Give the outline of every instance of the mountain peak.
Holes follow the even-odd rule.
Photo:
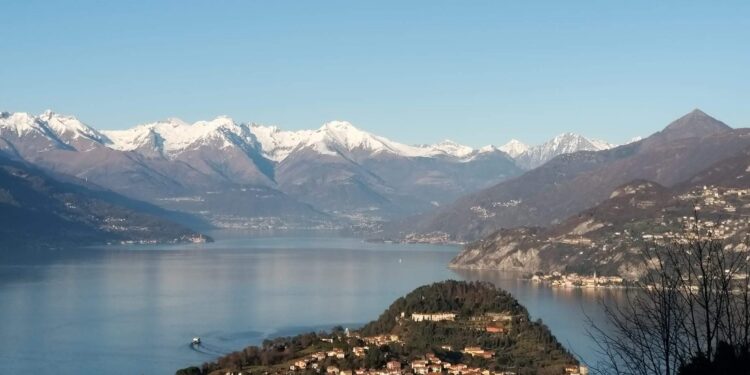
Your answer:
[[[335,121],[330,121],[326,123],[319,129],[325,131],[360,131],[353,124],[347,121],[333,120]]]
[[[458,143],[451,140],[446,139],[439,143],[428,147],[435,151],[451,156],[461,158],[468,156],[474,152],[474,149],[468,146],[462,145]]]
[[[18,112],[10,113],[4,111],[0,117],[0,134],[4,131],[10,131],[19,136],[34,131],[43,132],[43,130],[33,115],[23,112]]]
[[[675,139],[697,137],[701,137],[726,131],[732,129],[728,125],[712,117],[701,110],[697,108],[669,124],[660,134],[666,136],[670,139]]]
[[[55,113],[54,111],[48,109],[37,118],[48,126],[63,142],[68,143],[75,139],[82,138],[86,138],[92,141],[100,143],[104,143],[108,140],[98,131],[84,123],[74,116]]]
[[[711,117],[699,108],[695,108],[690,112],[686,115],[699,116],[704,116]]]
[[[356,149],[375,152],[379,152],[390,148],[389,141],[383,138],[378,137],[357,128],[348,121],[340,121],[336,120],[327,122],[320,128],[308,136],[300,145],[303,148],[308,147],[321,154],[328,155],[337,155],[341,152],[348,152]]]
[[[540,145],[530,147],[524,151],[515,158],[522,167],[529,169],[539,166],[559,155],[573,153],[581,151],[600,151],[614,147],[606,141],[594,140],[575,133],[567,132],[558,135],[552,139]]]
[[[479,153],[487,153],[491,152],[502,151],[497,147],[493,145],[489,144],[491,145],[487,145],[480,148],[478,150]]]
[[[198,121],[191,126],[194,128],[205,128],[204,132],[209,133],[214,132],[219,129],[232,129],[237,132],[240,132],[239,125],[230,117],[225,115],[221,115],[214,118],[214,119],[206,121]]]
[[[520,155],[528,150],[529,146],[520,141],[516,139],[512,139],[499,148],[499,149],[514,158]]]
[[[167,118],[154,123],[142,125],[140,126],[153,127],[160,124],[170,125],[168,126],[177,127],[187,126],[191,124],[189,124],[183,120],[179,118],[175,117],[169,117]]]

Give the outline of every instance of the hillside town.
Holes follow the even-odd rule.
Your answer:
[[[421,287],[398,299],[376,319],[355,330],[337,326],[330,332],[310,333],[264,341],[262,346],[252,346],[222,357],[213,363],[204,363],[202,368],[185,369],[180,374],[200,373],[214,375],[435,375],[575,375],[588,374],[588,367],[580,365],[579,361],[560,344],[541,321],[532,321],[526,309],[508,293],[488,283],[476,282],[444,281]]]
[[[670,212],[677,213],[677,208],[681,208],[683,215],[661,215],[656,220],[656,224],[639,232],[628,230],[613,233],[618,237],[630,237],[663,246],[670,244],[685,244],[699,237],[703,237],[727,241],[729,245],[737,246],[740,251],[746,249],[745,238],[750,229],[750,215],[746,212],[750,207],[750,189],[729,188],[713,186],[705,186],[677,196]]]
[[[367,344],[362,346],[351,346],[349,350],[338,347],[325,351],[319,351],[294,361],[288,368],[288,374],[301,374],[311,372],[330,375],[498,375],[516,375],[516,371],[496,371],[463,363],[453,363],[442,360],[433,352],[423,353],[410,360],[389,360],[384,366],[376,368],[361,367],[353,369],[344,369],[345,365],[338,363],[350,358],[364,358],[372,347],[380,347],[388,345],[403,345],[404,341],[399,335],[389,334],[370,336],[361,336],[355,333],[351,334],[347,329],[344,337],[324,338],[323,341],[329,344],[341,344],[361,342]],[[472,329],[498,335],[508,334],[513,322],[524,318],[507,313],[486,313],[481,315],[470,317],[459,324]],[[454,312],[439,312],[427,313],[415,312],[408,315],[402,312],[399,319],[418,323],[426,322],[439,323],[456,323],[458,316]],[[458,349],[446,343],[439,347],[446,352],[457,351],[471,358],[490,360],[495,356],[495,351],[478,346],[468,346]],[[580,365],[570,365],[565,367],[565,375],[588,375],[588,367]]]
[[[317,352],[309,356],[295,361],[290,365],[287,374],[302,374],[310,372],[331,375],[467,375],[516,375],[515,371],[493,371],[484,368],[474,367],[460,363],[454,364],[441,360],[433,353],[426,353],[413,360],[404,362],[396,360],[388,361],[382,368],[359,368],[352,370],[342,369],[335,365],[324,365],[327,358],[345,359],[350,356],[363,357],[370,347],[355,347],[348,353],[340,349],[336,349],[326,352]],[[564,369],[566,375],[588,375],[588,368],[584,365],[567,365]],[[467,347],[462,350],[463,353],[488,359],[492,357],[491,353],[478,347]],[[236,372],[226,372],[225,375],[243,375],[241,371]]]
[[[725,248],[735,251],[747,251],[750,238],[750,189],[707,185],[686,190],[676,189],[669,190],[649,182],[639,182],[616,189],[607,200],[583,214],[576,215],[550,228],[515,228],[497,232],[485,239],[468,245],[451,263],[452,268],[497,269],[517,271],[528,276],[522,278],[555,287],[574,288],[618,288],[627,286],[628,282],[637,280],[648,270],[643,265],[642,250],[688,245],[698,239],[720,241]]]
[[[353,369],[346,369],[338,362],[351,358],[364,358],[372,347],[388,345],[403,345],[404,341],[399,336],[394,334],[371,336],[350,335],[347,329],[345,337],[325,338],[321,340],[329,344],[361,341],[367,344],[363,346],[353,346],[347,351],[342,348],[336,347],[326,351],[318,351],[299,359],[294,360],[289,366],[287,372],[279,371],[278,374],[301,374],[314,373],[332,375],[491,375],[516,375],[516,371],[496,371],[463,363],[453,363],[442,360],[434,353],[430,352],[419,355],[413,359],[404,361],[390,360],[384,366],[376,368],[361,367]],[[505,313],[488,313],[481,316],[471,317],[468,321],[476,328],[494,334],[508,334],[506,324],[510,325],[518,317]],[[448,312],[436,313],[413,313],[408,317],[404,314],[400,317],[415,322],[454,322],[458,315]],[[461,349],[455,349],[450,345],[441,345],[441,349],[447,351],[457,351],[468,356],[489,360],[494,357],[494,352],[479,346],[467,346]],[[588,375],[588,368],[583,365],[569,365],[564,367],[564,373],[568,375]],[[241,372],[226,372],[226,375],[241,375]]]

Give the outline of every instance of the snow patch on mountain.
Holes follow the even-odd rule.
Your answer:
[[[258,147],[258,142],[248,126],[234,122],[230,117],[220,116],[210,121],[200,121],[190,124],[176,118],[171,118],[157,122],[140,125],[130,129],[124,130],[106,131],[102,132],[111,140],[109,147],[124,151],[133,151],[146,147],[153,148],[167,155],[175,155],[187,150],[196,148],[204,145],[215,144],[221,149],[231,147]]]
[[[630,139],[625,143],[623,144],[629,144],[641,141],[644,138],[641,136],[637,136]]]
[[[510,141],[499,147],[499,151],[500,150],[506,153],[512,157],[515,158],[527,151],[529,148],[529,146],[515,139],[511,139]]]
[[[567,154],[582,151],[599,151],[611,148],[615,146],[602,140],[593,140],[574,133],[563,133],[540,145],[529,148],[515,158],[522,167],[529,169],[535,168],[545,163],[555,157],[562,154]]]
[[[441,142],[427,147],[426,148],[432,157],[437,154],[442,154],[452,156],[459,158],[464,158],[469,156],[476,151],[471,147],[459,144],[450,140],[445,140]]]
[[[104,143],[108,141],[107,137],[98,131],[83,123],[74,116],[56,114],[50,110],[47,110],[37,118],[44,122],[57,135],[63,139],[69,140],[73,139],[84,138],[100,143]]]
[[[7,132],[13,133],[17,136],[22,136],[31,132],[43,132],[44,130],[39,122],[38,124],[36,117],[27,113],[14,113],[2,112],[0,115],[0,134]]]
[[[48,110],[39,115],[32,115],[28,113],[12,113],[4,112],[0,113],[0,135],[7,134],[11,134],[17,137],[22,137],[32,134],[37,134],[47,139],[55,144],[63,144],[75,148],[79,140],[85,139],[91,142],[103,144],[109,142],[108,138],[98,131],[83,123],[73,116],[60,115]]]
[[[268,159],[279,162],[283,160],[304,140],[309,138],[315,132],[312,130],[288,131],[282,130],[275,126],[265,126],[256,124],[252,124],[250,128],[252,133],[256,136],[257,140],[261,144],[262,154]]]
[[[306,149],[324,155],[350,154],[354,152],[366,153],[370,155],[389,154],[404,157],[448,157],[464,160],[469,160],[479,154],[499,151],[492,145],[478,150],[448,140],[434,145],[410,146],[359,129],[347,121],[329,121],[316,130],[285,131],[273,126],[239,124],[224,115],[210,121],[201,121],[191,124],[178,119],[169,119],[153,123],[143,124],[127,130],[103,131],[109,146],[122,151],[132,151],[147,148],[152,148],[167,155],[174,155],[186,150],[216,140],[220,141],[222,148],[235,146],[257,148],[266,159],[278,162],[283,160],[295,151]]]
[[[341,152],[364,151],[374,154],[381,153],[408,154],[411,152],[410,147],[392,141],[386,138],[374,135],[365,131],[360,130],[347,121],[332,121],[324,124],[321,128],[314,132],[303,142],[302,147],[310,147],[323,154],[335,155]]]
[[[477,149],[448,140],[436,144],[424,145],[407,145],[359,129],[348,121],[329,121],[316,130],[284,131],[275,126],[239,123],[226,116],[220,116],[208,121],[200,121],[190,124],[175,118],[144,124],[125,130],[97,131],[72,116],[59,115],[50,110],[40,115],[36,116],[25,113],[0,112],[0,133],[12,133],[19,137],[32,132],[38,133],[54,141],[76,147],[81,139],[86,139],[118,150],[160,154],[167,157],[173,157],[183,152],[205,146],[211,146],[220,149],[237,147],[246,152],[258,152],[268,160],[279,162],[298,150],[309,150],[322,155],[350,157],[355,154],[362,156],[390,155],[402,157],[441,157],[466,162],[489,153],[504,153],[516,160],[518,165],[528,169],[534,168],[561,154],[583,151],[595,151],[608,149],[615,146],[607,142],[588,138],[572,133],[564,133],[543,144],[531,147],[514,139],[499,147],[490,145]]]
[[[299,145],[300,149],[306,148],[325,155],[345,154],[355,152],[364,152],[371,155],[384,154],[390,154],[405,157],[430,157],[443,156],[464,159],[478,152],[470,147],[447,140],[437,144],[414,146],[403,144],[359,129],[347,121],[332,121],[325,124],[319,129],[308,135]]]

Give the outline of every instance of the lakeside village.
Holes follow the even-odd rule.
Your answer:
[[[315,351],[301,358],[297,358],[278,368],[276,372],[264,371],[264,374],[290,375],[315,374],[338,375],[516,375],[516,371],[496,371],[463,363],[453,363],[440,359],[436,353],[429,352],[418,355],[414,359],[406,360],[389,359],[382,367],[376,368],[361,367],[353,369],[344,369],[358,359],[363,360],[372,348],[405,344],[401,337],[395,334],[387,334],[372,336],[361,336],[346,329],[343,335],[320,339],[322,344],[327,346],[328,350]],[[487,313],[478,317],[472,317],[469,321],[474,329],[497,335],[505,335],[510,333],[511,325],[523,317],[500,313]],[[450,345],[445,344],[440,346],[443,353],[458,351],[465,356],[472,359],[492,360],[496,352],[477,346],[468,346],[461,348],[454,348]],[[446,312],[436,313],[412,313],[409,319],[414,322],[455,322],[458,314]],[[588,368],[584,365],[565,365],[563,371],[564,375],[588,375]],[[224,375],[251,375],[251,371],[227,371]],[[402,312],[401,319],[407,319]]]
[[[712,239],[723,241],[725,248],[736,251],[748,251],[748,246],[745,241],[750,230],[750,216],[741,212],[750,207],[750,189],[726,188],[711,186],[702,186],[676,198],[686,206],[693,206],[695,213],[705,213],[706,220],[692,216],[682,216],[671,218],[659,217],[654,226],[649,226],[649,232],[637,234],[626,229],[612,233],[614,238],[632,247],[637,240],[646,245],[667,246],[671,244],[688,244],[709,232]],[[554,287],[595,289],[593,288],[621,288],[628,287],[632,281],[619,276],[597,276],[597,274],[587,276],[574,273],[567,274],[553,271],[551,274],[538,273],[523,277],[533,282],[547,284]],[[746,279],[749,275],[742,273],[733,276],[739,280]],[[590,240],[586,244],[595,245]],[[647,204],[653,202],[641,202]]]
[[[622,288],[627,287],[628,283],[625,279],[619,276],[598,276],[595,272],[593,276],[582,276],[575,273],[567,274],[563,274],[559,272],[554,272],[551,274],[543,274],[539,273],[525,278],[535,283],[544,283],[553,287],[576,288],[594,289],[595,288]]]

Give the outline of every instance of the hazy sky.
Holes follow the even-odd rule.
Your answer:
[[[750,126],[750,1],[632,1],[392,1],[134,1],[23,1],[1,1],[0,7],[0,110],[38,112],[48,109],[73,114],[96,128],[114,129],[173,116],[192,121],[227,114],[236,120],[279,125],[286,129],[317,128],[326,120],[345,119],[364,129],[407,143],[428,143],[448,138],[471,145],[500,144],[512,137],[534,144],[568,130],[616,142],[656,131],[696,106],[735,127]]]

